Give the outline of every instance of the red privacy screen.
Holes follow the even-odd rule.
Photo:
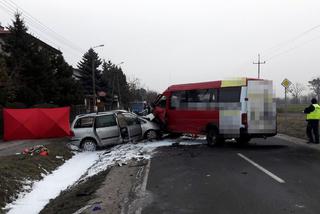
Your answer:
[[[69,136],[70,134],[70,121],[69,123],[70,107],[64,107],[60,108],[43,108],[21,109],[3,109],[4,129],[4,141],[14,140],[29,139],[51,138]]]

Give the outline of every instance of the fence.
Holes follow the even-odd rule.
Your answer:
[[[86,109],[85,105],[72,105],[70,109],[70,122],[72,122],[77,115],[81,114],[85,114],[91,112],[87,110],[89,109]]]

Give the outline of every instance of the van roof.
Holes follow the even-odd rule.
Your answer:
[[[177,91],[184,90],[201,89],[216,88],[227,87],[231,87],[242,86],[247,85],[247,81],[250,80],[262,80],[264,79],[246,78],[239,78],[241,79],[223,80],[214,81],[204,82],[192,83],[182,84],[178,84],[169,86],[166,91]]]

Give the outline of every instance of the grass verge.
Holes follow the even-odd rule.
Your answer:
[[[106,170],[95,175],[91,177],[85,181],[79,184],[72,186],[66,190],[62,192],[59,196],[54,199],[50,200],[50,201],[40,213],[41,214],[57,214],[55,213],[64,214],[68,214],[73,213],[82,208],[92,199],[94,199],[96,190],[100,187],[105,180],[109,170]]]
[[[302,113],[287,113],[287,118],[286,118],[284,113],[278,113],[277,118],[277,123],[278,133],[280,133],[299,138],[306,139],[307,139],[306,132],[306,126],[307,124],[305,115]]]
[[[49,156],[42,156],[34,155],[36,156],[22,155],[15,155],[0,157],[0,209],[0,213],[4,212],[1,208],[3,208],[6,204],[11,202],[17,198],[19,193],[25,189],[23,189],[27,182],[26,181],[32,182],[41,179],[45,174],[49,173],[54,170],[65,162],[65,160],[72,158],[72,153],[66,146],[65,142],[51,144],[46,146],[49,150]],[[56,156],[64,157],[62,158],[57,158]]]

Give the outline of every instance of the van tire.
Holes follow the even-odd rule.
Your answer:
[[[206,139],[207,141],[207,145],[211,147],[214,146],[218,145],[219,144],[218,131],[216,129],[212,128],[210,128],[207,133]]]

